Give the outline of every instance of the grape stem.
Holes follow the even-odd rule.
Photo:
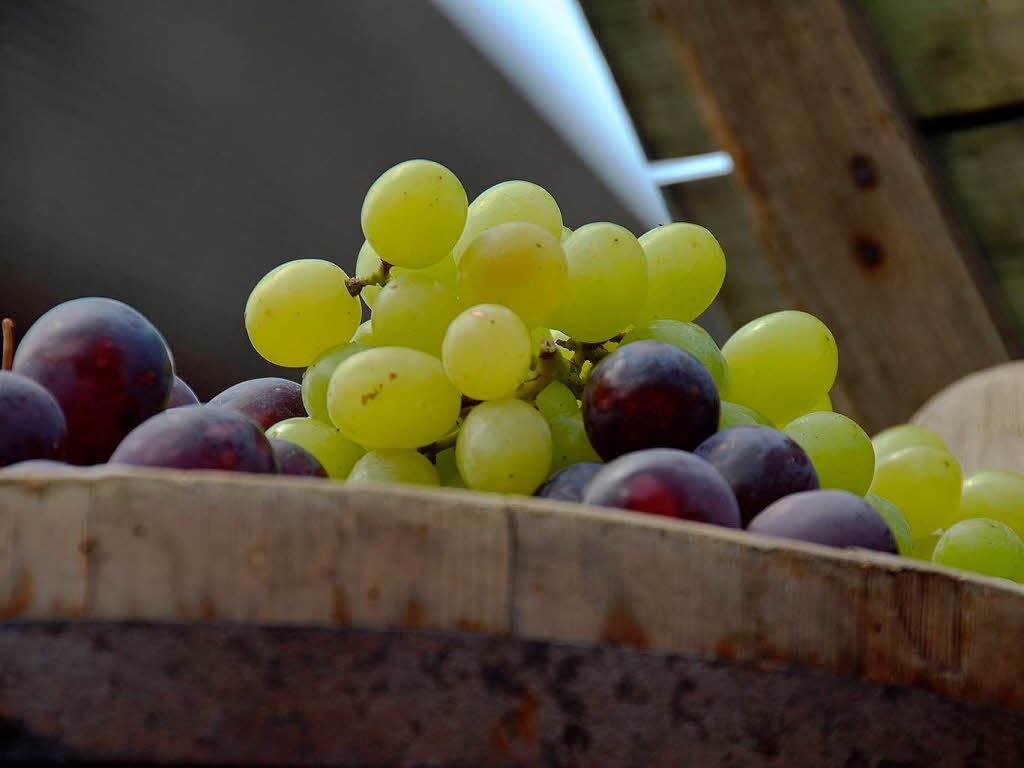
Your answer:
[[[10,318],[4,318],[2,321],[2,370],[7,371],[11,371],[14,351],[14,339],[13,335],[14,321]]]
[[[374,272],[367,276],[362,278],[354,277],[346,280],[346,286],[351,296],[355,297],[359,295],[364,287],[373,285],[382,286],[386,284],[389,278],[392,265],[382,259],[380,265]]]
[[[459,433],[456,431],[426,446],[421,447],[417,450],[432,461],[436,459],[437,454],[444,450],[454,447]]]
[[[533,374],[515,392],[514,397],[532,402],[544,388],[553,381],[564,381],[572,390],[571,372],[563,357],[559,352],[554,342],[548,339],[543,339],[540,343],[537,367]]]

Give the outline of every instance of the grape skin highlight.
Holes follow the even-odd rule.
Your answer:
[[[524,323],[508,308],[493,303],[473,306],[459,314],[449,325],[444,337],[441,356],[445,371],[455,386],[467,396],[479,400],[499,399],[512,395],[529,373],[532,353],[531,336]]]

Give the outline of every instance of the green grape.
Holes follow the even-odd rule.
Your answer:
[[[371,319],[374,344],[380,346],[403,346],[416,349],[440,358],[442,344],[448,324],[459,312],[459,306],[454,294],[436,280],[415,272],[407,272],[389,280],[377,297]]]
[[[350,340],[360,321],[361,312],[358,300],[350,295],[346,286],[347,274],[332,262],[316,259],[300,259],[282,264],[264,276],[254,288],[247,301],[244,314],[245,325],[252,345],[260,355],[270,362],[284,367],[306,367],[324,350]]]
[[[398,483],[431,486],[440,486],[438,473],[433,464],[424,455],[412,450],[374,450],[366,453],[353,467],[348,478],[349,483],[373,482],[378,483]]]
[[[516,314],[506,307],[495,304],[482,304],[467,309],[450,322],[444,337],[441,356],[445,371],[452,383],[468,397],[480,400],[498,399],[512,395],[529,373],[531,358],[531,341],[529,331]]]
[[[563,225],[562,228],[560,239],[563,242],[570,236],[573,234],[573,230]]]
[[[369,189],[362,205],[361,226],[365,237],[379,257],[398,267],[423,268],[436,263],[452,251],[466,224],[468,201],[461,182],[450,170],[435,162],[420,159],[407,161],[394,166],[379,177]]]
[[[1024,476],[1013,472],[997,470],[981,470],[966,478],[963,484],[960,506],[958,517],[962,519],[977,518],[987,518],[999,521],[1009,526],[1020,536],[1024,533]]]
[[[914,548],[914,543],[909,525],[897,506],[887,499],[868,493],[864,498],[887,523],[897,543],[899,555],[911,556]]]
[[[926,446],[913,446],[882,457],[876,456],[874,477],[869,492],[887,499],[895,504],[903,513],[916,539],[940,529],[944,529],[956,519],[959,506],[961,489],[961,471],[959,465],[946,451]]]
[[[691,223],[675,223],[655,228],[641,236],[639,241],[646,255],[649,284],[646,300],[636,319],[639,324],[653,319],[670,319],[685,322],[692,321],[709,307],[721,288],[726,272],[726,260],[722,249],[715,237],[705,228]]]
[[[466,488],[465,483],[458,471],[455,448],[451,447],[438,452],[435,458],[435,465],[442,487]]]
[[[372,333],[372,323],[370,319],[360,324],[352,338],[352,343],[358,343],[368,347],[376,346]]]
[[[440,360],[421,351],[399,347],[376,347],[351,357],[338,366],[329,383],[327,397],[328,411],[332,421],[345,436],[368,449],[414,449],[428,444],[444,436],[455,424],[461,408],[461,395],[446,377]]]
[[[355,463],[365,454],[364,449],[344,436],[331,425],[310,417],[298,417],[281,421],[268,428],[266,432],[267,437],[289,441],[309,451],[323,466],[329,477],[340,480],[347,478]]]
[[[785,424],[802,414],[825,393],[832,388],[838,368],[838,353],[835,340],[826,326],[814,316],[798,311],[781,311],[755,319],[737,330],[721,349],[730,371],[729,400],[755,409],[777,424]]]
[[[369,348],[366,344],[351,342],[330,349],[320,355],[304,372],[301,383],[303,404],[308,415],[320,421],[331,424],[327,408],[327,390],[330,379],[339,364],[353,355]]]
[[[868,490],[873,478],[875,461],[874,451],[869,436],[854,421],[845,416],[831,412],[814,412],[801,417],[791,422],[783,431],[804,449],[816,470],[821,488],[845,490],[863,496]]]
[[[978,518],[959,521],[943,533],[936,544],[932,556],[932,563],[966,570],[989,576],[1003,578],[1018,582],[1024,581],[1024,542],[1009,526],[996,520]]]
[[[580,415],[580,407],[575,395],[565,384],[559,381],[552,381],[537,395],[535,403],[538,410],[549,422],[556,417],[575,417]]]
[[[459,299],[464,307],[482,304],[500,304],[514,311],[528,327],[543,325],[564,296],[568,272],[565,254],[558,240],[545,230],[533,224],[513,222],[491,227],[473,239],[463,254],[457,269],[457,286]]]
[[[723,400],[720,404],[719,430],[735,426],[755,426],[759,425],[772,426],[771,422],[752,408]]]
[[[709,370],[721,397],[727,396],[729,377],[728,367],[718,346],[709,334],[701,327],[693,323],[670,320],[654,320],[639,324],[623,336],[622,345],[641,340],[654,340],[670,343],[694,355]]]
[[[619,225],[600,222],[586,225],[576,230],[564,245],[568,268],[568,280],[564,299],[551,316],[551,324],[579,342],[602,342],[621,332],[633,319],[642,306],[647,293],[647,264],[644,252],[634,235]]]
[[[459,472],[469,488],[502,493],[531,494],[548,477],[552,456],[552,437],[550,428],[539,412],[520,399],[487,401],[475,407],[466,418],[457,438],[456,455]]]
[[[948,449],[942,439],[931,430],[925,427],[913,424],[901,424],[884,430],[873,437],[872,441],[875,449],[876,457],[880,458],[889,455],[905,448],[916,446],[928,446],[944,451],[948,453]]]
[[[942,532],[936,532],[920,538],[913,539],[913,546],[909,556],[914,559],[931,562],[933,552],[938,541],[941,538]]]
[[[556,238],[561,238],[563,229],[561,213],[556,201],[543,187],[526,181],[514,180],[500,183],[486,190],[477,197],[469,207],[465,228],[454,250],[455,262],[459,262],[472,241],[486,229],[511,222],[526,222],[538,226]]]
[[[552,440],[552,456],[549,474],[572,464],[580,462],[602,462],[600,458],[592,446],[587,436],[583,421],[581,416],[556,416],[546,419],[550,428]]]
[[[455,291],[456,268],[454,258],[449,253],[433,265],[420,269],[412,270],[401,267],[392,267],[388,276],[392,278],[407,272],[414,272],[435,279],[451,291]],[[381,260],[369,243],[364,241],[357,258],[355,273],[356,277],[364,279],[374,274],[381,267]],[[362,288],[360,295],[364,303],[372,310],[377,295],[382,287],[378,285],[369,285]]]
[[[812,404],[809,412],[822,412],[833,411],[833,404],[829,393],[827,392],[822,394],[820,398]]]

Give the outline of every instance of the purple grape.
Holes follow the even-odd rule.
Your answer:
[[[22,340],[14,356],[13,371],[37,381],[55,397],[63,412],[68,429],[67,460],[72,464],[86,465],[105,462],[126,434],[149,417],[165,408],[172,387],[173,365],[165,341],[157,330],[144,316],[121,302],[104,298],[84,298],[63,303],[48,311],[33,324]]]
[[[560,469],[549,477],[534,494],[534,496],[552,499],[577,502],[581,501],[586,485],[602,465],[595,462],[579,462]]]
[[[751,521],[747,528],[749,532],[810,542],[835,547],[858,547],[897,554],[897,543],[888,525],[866,500],[850,492],[841,490],[815,490],[792,494],[776,501],[765,509]]]
[[[675,449],[658,448],[634,452],[618,458],[600,468],[587,485],[583,497],[583,503],[620,508],[734,528],[740,528],[740,512],[735,498],[728,485],[709,463],[691,453]]]
[[[720,405],[717,389],[707,369],[693,355],[671,344],[644,340],[623,346],[601,361],[592,371],[584,391],[582,410],[587,436],[597,453],[606,461],[627,453],[648,448],[664,447],[691,450],[717,429]]]
[[[269,377],[243,381],[225,390],[209,401],[210,405],[222,406],[246,415],[255,422],[264,430],[278,422],[286,419],[306,416],[301,393],[301,386],[296,382],[281,378]]]
[[[269,441],[275,457],[279,473],[283,475],[321,477],[325,479],[328,475],[322,465],[313,454],[297,444],[284,440],[271,438]]]
[[[780,431],[767,426],[738,426],[722,430],[701,443],[694,452],[712,464],[731,487],[739,505],[744,526],[748,524],[759,512],[776,500],[793,493],[818,489],[819,485],[817,474],[808,456],[796,442]]]
[[[60,461],[45,459],[33,459],[12,464],[0,470],[0,477],[19,477],[42,476],[74,474],[87,471]]]
[[[199,404],[199,400],[190,386],[175,374],[173,381],[172,387],[169,399],[166,407],[169,409],[183,406]]]
[[[129,433],[113,453],[109,463],[184,469],[213,469],[262,473],[276,473],[277,469],[272,449],[268,440],[256,424],[245,416],[226,408],[207,405],[179,407],[165,411],[149,419]]]
[[[0,371],[0,467],[34,459],[63,459],[66,451],[67,433],[65,418],[60,406],[52,394],[32,379],[7,371]]]

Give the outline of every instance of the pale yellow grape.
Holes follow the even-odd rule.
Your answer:
[[[914,549],[914,543],[909,525],[899,508],[889,500],[872,494],[867,494],[864,498],[886,522],[896,541],[899,555],[911,556]],[[930,559],[930,554],[926,559]]]
[[[869,492],[887,499],[900,509],[910,526],[915,539],[921,538],[937,530],[946,528],[956,520],[959,508],[962,478],[959,465],[945,450],[927,446],[913,446],[885,456],[876,457],[874,477]]]
[[[833,411],[833,404],[829,393],[827,392],[811,405],[809,412],[814,412]]]
[[[600,221],[580,227],[563,243],[568,266],[568,278],[564,299],[551,316],[550,324],[579,342],[602,342],[621,332],[633,320],[646,299],[648,282],[646,257],[635,236],[622,226]]]
[[[532,494],[548,475],[552,457],[552,435],[548,424],[537,410],[517,398],[485,402],[475,407],[466,418],[457,438],[456,455],[459,473],[470,489],[503,493]]]
[[[512,395],[529,373],[532,352],[530,334],[525,324],[509,308],[495,304],[480,304],[463,311],[449,324],[444,337],[441,357],[445,371],[452,383],[464,394],[471,398],[481,400],[499,399]]]
[[[927,446],[948,452],[948,449],[941,437],[931,430],[925,427],[909,423],[890,427],[875,435],[872,439],[875,450],[876,456],[880,458],[908,447],[919,446]]]
[[[345,436],[368,449],[414,449],[428,444],[444,436],[455,424],[461,408],[461,395],[445,375],[440,360],[424,352],[402,347],[377,347],[354,355],[339,365],[330,381],[327,396],[328,411],[332,421]]]
[[[321,463],[330,478],[342,480],[346,478],[355,464],[364,454],[366,450],[347,438],[331,425],[311,417],[299,417],[281,421],[268,428],[266,432],[267,437],[289,441],[306,449]]]
[[[359,324],[361,311],[358,299],[350,295],[346,286],[347,274],[332,262],[316,259],[300,259],[282,264],[264,276],[254,288],[247,301],[244,313],[245,325],[252,345],[260,355],[270,362],[284,367],[306,367],[325,350],[350,340]]]
[[[435,458],[435,466],[442,486],[447,487],[466,488],[465,483],[458,471],[455,448],[451,447],[438,452]]]
[[[825,411],[811,413],[798,418],[787,425],[783,431],[802,447],[814,466],[822,489],[834,489],[845,490],[863,496],[868,490],[873,478],[875,460],[874,451],[869,437],[857,423],[843,415]]]
[[[438,473],[433,464],[424,455],[412,450],[374,450],[366,453],[353,467],[348,478],[349,483],[373,482],[378,483],[396,483],[431,486],[440,486]]]
[[[321,354],[304,372],[301,384],[301,392],[304,408],[309,416],[330,424],[330,418],[327,410],[326,397],[329,380],[339,364],[352,355],[370,348],[362,343],[350,342],[330,349]]]
[[[450,253],[461,235],[466,221],[468,200],[461,182],[450,170],[433,161],[418,159],[400,163],[382,174],[369,189],[362,205],[361,222],[364,236],[381,259],[399,267],[422,268],[434,264]]]
[[[390,277],[395,277],[406,272],[412,271],[435,279],[451,291],[455,291],[456,270],[454,258],[449,253],[433,265],[420,269],[412,270],[401,267],[392,267],[389,273]],[[374,274],[381,267],[381,260],[369,243],[364,241],[357,258],[355,273],[357,278],[364,279]],[[365,304],[372,310],[377,295],[382,287],[378,285],[367,285],[362,288],[360,296]]]
[[[561,233],[560,240],[563,242],[570,236],[573,234],[573,230],[563,225]]]
[[[755,426],[759,425],[772,426],[771,422],[761,414],[746,406],[722,400],[720,406],[719,431],[734,426]]]
[[[458,264],[457,273],[457,289],[460,302],[467,307],[479,304],[500,304],[514,311],[528,327],[542,326],[564,296],[568,273],[566,257],[560,242],[547,231],[533,224],[513,222],[491,227],[476,237],[469,245]]]
[[[721,349],[730,373],[729,400],[755,409],[776,424],[785,424],[803,413],[832,388],[838,369],[838,353],[835,340],[827,327],[816,317],[800,311],[781,311],[755,319],[736,331]]]
[[[642,340],[654,340],[672,344],[694,355],[709,371],[721,397],[728,397],[729,373],[728,368],[720,349],[706,330],[696,324],[667,319],[643,322],[625,334],[622,340],[623,345]]]
[[[685,322],[692,321],[708,308],[720,290],[726,273],[726,261],[722,248],[711,232],[700,226],[688,223],[675,223],[655,228],[641,236],[639,241],[646,255],[649,284],[646,300],[636,319],[638,324],[653,319],[670,319]]]
[[[1024,537],[1024,476],[1013,472],[998,470],[981,470],[966,478],[963,484],[960,506],[958,517],[962,519],[975,518],[985,518],[997,520],[1009,526],[1020,536]]]
[[[447,326],[459,312],[459,305],[453,292],[434,279],[415,272],[407,272],[389,280],[377,297],[371,318],[373,339],[376,346],[406,346],[439,357]]]
[[[964,520],[955,524],[943,533],[936,544],[932,556],[932,563],[962,569],[989,576],[1003,578],[1018,582],[1024,581],[1024,542],[1008,525],[995,520],[980,518]]]
[[[372,323],[370,319],[360,324],[352,338],[352,343],[358,343],[365,346],[376,346],[373,338]]]
[[[500,183],[482,192],[469,207],[465,228],[454,250],[455,262],[459,262],[472,241],[486,229],[510,222],[528,222],[540,227],[556,238],[561,239],[563,233],[562,216],[556,201],[543,187],[527,181],[513,180]]]

